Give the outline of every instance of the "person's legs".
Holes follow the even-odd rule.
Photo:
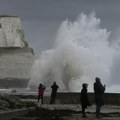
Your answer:
[[[41,104],[43,104],[43,96],[41,96]]]
[[[55,103],[55,96],[53,96],[53,101],[52,101],[54,105]]]
[[[51,97],[50,104],[54,104],[55,102],[55,97],[52,93]]]
[[[81,117],[86,117],[85,112],[85,108],[86,107],[82,106],[82,112],[83,116]]]
[[[38,94],[38,102],[39,104],[40,97]]]
[[[53,104],[53,95],[51,95],[50,104]]]
[[[100,118],[100,112],[101,106],[96,106],[96,117],[99,118]]]

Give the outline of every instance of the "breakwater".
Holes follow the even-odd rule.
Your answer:
[[[78,92],[70,93],[72,92],[58,92],[57,95],[56,100],[56,104],[80,104],[80,93]],[[104,96],[105,105],[115,105],[120,106],[120,93],[105,93]],[[16,95],[23,99],[36,99],[37,102],[37,95],[32,95],[28,94],[30,95]],[[91,104],[95,104],[94,93],[88,93],[89,101],[90,99]],[[50,98],[50,94],[46,96],[45,94],[44,98],[44,102],[45,104],[49,104]]]

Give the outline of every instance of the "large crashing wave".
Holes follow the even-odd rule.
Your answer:
[[[37,88],[39,83],[43,83],[48,87],[50,87],[53,82],[55,80],[60,87],[60,89],[71,91],[80,91],[82,83],[87,83],[89,84],[89,88],[92,92],[93,88],[93,84],[95,79],[95,77],[100,77],[103,84],[107,84],[110,82],[111,76],[111,71],[113,64],[113,58],[115,57],[116,51],[112,46],[111,47],[109,41],[110,33],[105,29],[101,29],[100,26],[100,19],[96,18],[94,13],[92,13],[88,16],[83,13],[81,13],[74,22],[69,21],[65,20],[60,26],[55,44],[55,48],[51,50],[49,50],[43,51],[39,59],[35,61],[35,62],[32,69],[31,75],[31,79],[29,84],[30,88]]]

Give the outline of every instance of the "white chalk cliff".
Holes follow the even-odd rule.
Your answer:
[[[34,60],[34,54],[32,49],[28,47],[28,43],[26,42],[24,37],[24,33],[21,27],[21,22],[19,17],[5,16],[0,16],[0,88],[18,87],[27,87],[28,82],[30,78],[31,68],[33,64]]]
[[[24,47],[26,46],[25,42],[26,43],[24,39],[24,34],[22,29],[21,28],[21,22],[19,17],[2,16],[1,16],[0,19],[0,47]]]

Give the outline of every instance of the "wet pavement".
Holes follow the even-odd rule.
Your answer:
[[[97,118],[95,116],[95,106],[93,106],[89,107],[86,111],[87,118],[82,118],[81,110],[81,106],[79,105],[38,105],[38,106],[35,110],[31,111],[29,111],[26,115],[13,118],[12,120],[97,120]],[[104,106],[101,110],[101,114],[102,118],[100,119],[105,120],[120,120],[120,106]]]

